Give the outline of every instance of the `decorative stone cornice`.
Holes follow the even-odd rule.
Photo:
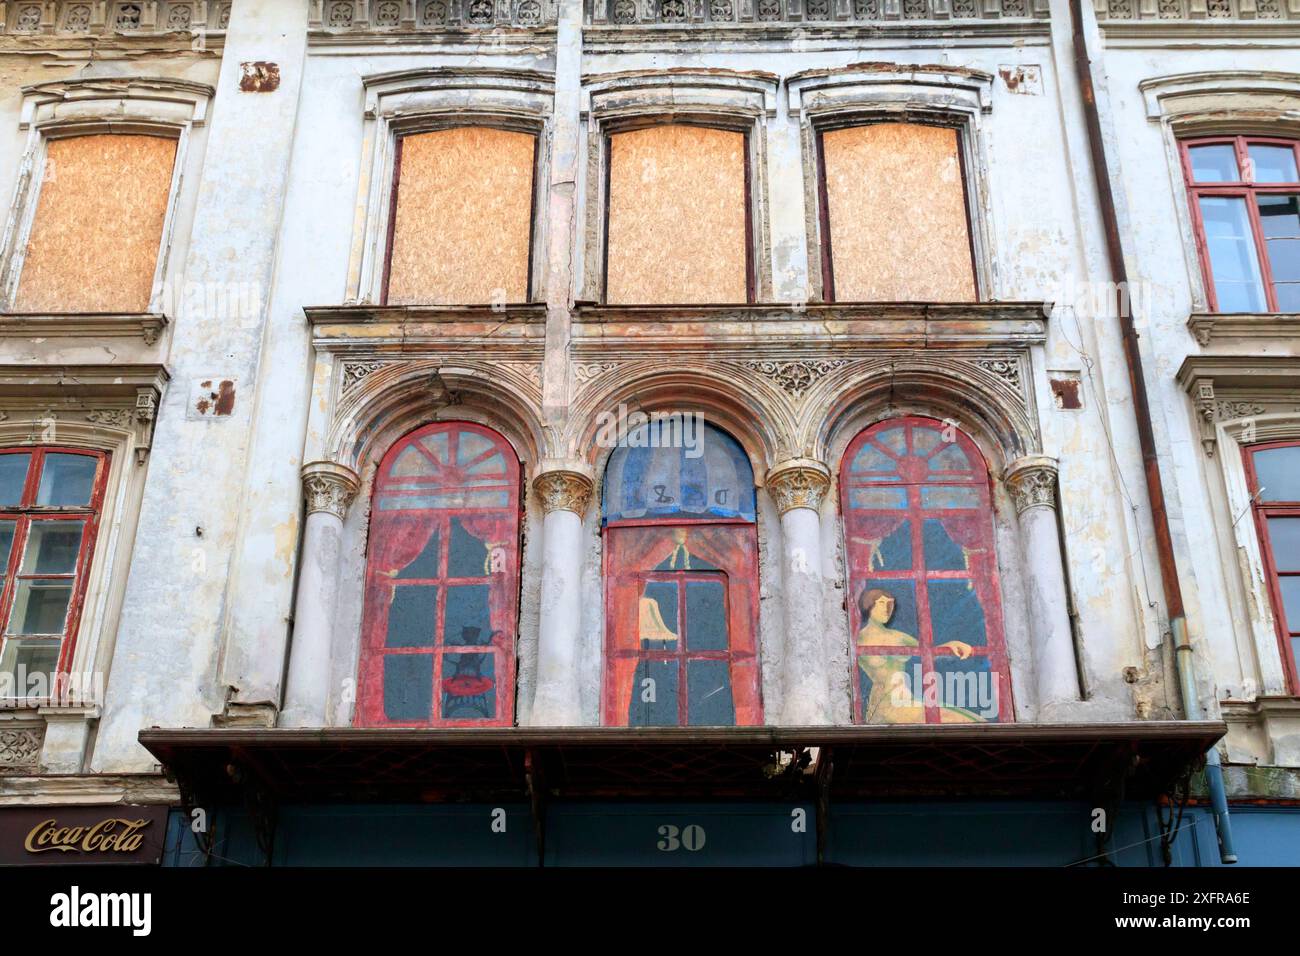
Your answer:
[[[314,461],[304,465],[302,469],[302,480],[307,513],[328,512],[342,520],[359,487],[359,480],[355,472],[343,465],[328,461]]]
[[[1012,463],[1004,472],[1003,479],[1012,497],[1018,514],[1039,506],[1057,508],[1056,488],[1058,468],[1056,459],[1045,456],[1029,456]]]
[[[777,506],[779,513],[783,514],[795,508],[805,508],[818,511],[830,486],[830,473],[826,465],[815,460],[799,458],[785,461],[772,468],[767,475],[766,486]]]
[[[533,480],[533,487],[541,502],[545,514],[563,510],[571,511],[580,517],[584,516],[594,491],[594,481],[587,475],[579,471],[566,468],[557,468],[538,473]]]

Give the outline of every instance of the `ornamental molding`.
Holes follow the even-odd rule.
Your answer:
[[[344,394],[348,393],[372,374],[386,367],[397,363],[381,360],[365,360],[363,361],[347,361],[343,363],[341,379],[341,390]]]
[[[1094,0],[1094,8],[1101,25],[1117,21],[1140,21],[1154,25],[1176,21],[1209,21],[1220,22],[1243,21],[1283,21],[1300,19],[1300,4],[1293,0]]]
[[[208,34],[224,35],[231,15],[232,0],[62,0],[10,0],[8,4],[0,3],[0,34],[15,38],[36,36],[72,39],[111,37],[157,37],[182,33],[192,50],[201,51],[205,48]]]
[[[344,518],[348,507],[359,489],[359,479],[355,472],[343,465],[328,461],[314,461],[304,465],[302,469],[302,481],[307,514],[322,512],[332,514],[340,520]]]
[[[105,338],[109,337],[140,338],[148,347],[155,344],[168,323],[166,316],[160,313],[86,314],[28,314],[11,312],[0,315],[0,338]]]
[[[1193,406],[1203,449],[1207,456],[1214,458],[1221,428],[1232,438],[1245,443],[1293,437],[1300,422],[1300,357],[1254,356],[1250,355],[1212,356],[1187,357],[1178,373],[1177,381],[1188,394]]]
[[[540,365],[536,363],[511,362],[498,363],[501,368],[529,381],[540,390],[542,383],[542,373]]]
[[[547,515],[557,511],[569,511],[575,513],[580,518],[584,517],[594,492],[594,481],[587,475],[582,472],[565,468],[560,468],[541,472],[533,480],[533,487],[542,505],[543,513]]]
[[[1229,342],[1242,339],[1272,339],[1293,341],[1300,333],[1300,315],[1289,313],[1192,313],[1187,323],[1188,329],[1202,347],[1207,347],[1216,342]]]
[[[1047,0],[586,0],[587,23],[593,26],[630,27],[662,25],[696,29],[745,25],[830,27],[882,26],[892,22],[937,22],[1045,18],[1049,10]]]
[[[1300,73],[1262,70],[1225,70],[1170,75],[1145,79],[1139,83],[1148,120],[1154,122],[1165,120],[1181,126],[1229,110],[1236,112],[1248,109],[1257,109],[1282,119],[1300,100]],[[1296,8],[1296,19],[1300,19],[1300,0],[1287,0],[1288,4]]]
[[[943,64],[909,65],[889,63],[861,63],[842,67],[808,70],[793,74],[786,81],[789,111],[793,116],[803,112],[811,114],[831,114],[857,109],[886,109],[892,112],[905,108],[927,108],[974,115],[991,112],[993,76],[982,71]]]
[[[1018,358],[985,358],[974,360],[973,364],[996,377],[1023,398],[1024,393],[1021,363]]]
[[[1003,480],[1009,490],[1018,515],[1032,508],[1039,507],[1057,508],[1057,490],[1058,464],[1056,459],[1045,456],[1030,456],[1014,462],[1004,471]]]
[[[499,28],[524,29],[554,28],[558,18],[558,0],[309,0],[309,33],[316,37],[336,37],[343,38],[365,35],[394,39],[403,35],[471,31],[493,32]]]
[[[586,385],[590,382],[609,372],[616,370],[620,364],[616,362],[578,362],[573,365],[574,382],[580,387]]]
[[[819,511],[830,486],[830,472],[826,465],[818,461],[800,458],[787,461],[777,465],[769,471],[765,483],[765,487],[777,506],[778,512],[783,515],[792,509],[803,508]]]
[[[43,736],[42,728],[37,727],[24,727],[0,729],[0,770],[31,769],[38,765],[42,748]]]
[[[743,363],[744,367],[763,376],[773,382],[794,399],[798,400],[822,378],[834,371],[850,364],[848,360],[839,359],[835,360],[796,360],[792,361],[754,360]]]
[[[162,123],[180,128],[204,126],[210,100],[215,96],[215,89],[205,83],[165,77],[95,77],[89,78],[51,81],[23,87],[19,129],[98,120],[128,124],[134,122],[154,124]]]

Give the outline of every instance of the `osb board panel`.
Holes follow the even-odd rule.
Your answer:
[[[607,301],[611,303],[741,303],[747,300],[745,184],[745,141],[742,133],[683,125],[666,125],[616,134],[611,137],[608,234]]]
[[[405,136],[402,142],[395,222],[389,271],[388,300],[390,304],[461,304],[527,301],[535,138],[531,134],[484,127],[462,127]]]
[[[884,123],[827,131],[823,143],[835,298],[840,301],[974,301],[975,291],[961,166],[955,129],[915,124]]]
[[[176,151],[176,139],[149,135],[97,134],[49,141],[36,212],[20,275],[15,310],[30,312],[145,312],[148,308],[169,196]]]

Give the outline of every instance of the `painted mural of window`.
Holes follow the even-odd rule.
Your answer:
[[[1244,449],[1248,479],[1254,503],[1255,518],[1263,555],[1281,651],[1292,693],[1300,694],[1300,592],[1300,441],[1261,444]]]
[[[606,650],[603,707],[605,724],[618,726],[753,725],[762,723],[757,652],[757,551],[753,478],[747,457],[735,439],[688,416],[685,442],[657,441],[665,432],[656,422],[632,429],[610,458],[603,489],[606,596]]]
[[[1192,139],[1182,143],[1184,172],[1192,200],[1192,211],[1211,310],[1219,312],[1300,312],[1300,142],[1293,140],[1237,136]]]
[[[53,676],[69,669],[85,596],[87,574],[97,531],[108,467],[108,455],[58,447],[29,447],[0,450],[0,620],[4,623],[0,644],[0,671],[23,696],[51,697]]]
[[[824,130],[818,137],[823,284],[827,301],[969,302],[977,299],[960,137],[957,129],[914,123],[875,123]]]
[[[402,439],[383,458],[376,477],[370,528],[357,717],[358,725],[469,726],[513,724],[518,583],[520,465],[512,448],[502,436],[475,423],[451,422],[426,425]]]
[[[928,418],[910,417],[882,422],[857,435],[844,454],[840,486],[848,552],[853,641],[855,721],[865,723],[931,723],[1003,721],[1012,719],[1010,684],[1004,649],[987,467],[975,444],[956,428]]]

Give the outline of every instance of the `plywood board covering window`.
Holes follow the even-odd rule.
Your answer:
[[[900,301],[923,302],[974,301],[976,295],[957,130],[949,128],[906,123],[883,123],[826,131],[822,138],[834,298],[839,301]]]
[[[26,312],[143,312],[148,310],[170,193],[176,150],[176,139],[148,135],[98,134],[50,140],[34,219],[21,268],[15,310]]]
[[[459,304],[527,301],[535,151],[533,134],[471,125],[402,137],[387,289],[389,304]]]
[[[616,134],[610,137],[607,281],[608,303],[740,303],[748,300],[745,134],[688,125],[666,125]]]

